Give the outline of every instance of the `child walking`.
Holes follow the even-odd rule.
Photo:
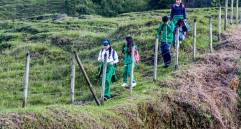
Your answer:
[[[157,37],[161,43],[161,51],[164,63],[164,68],[168,68],[171,64],[172,63],[171,52],[171,45],[173,41],[174,37],[174,31],[175,27],[173,22],[168,20],[170,19],[166,16],[165,15],[162,19],[162,24],[161,22],[160,26],[157,31]]]
[[[185,28],[186,26],[187,32],[190,32],[190,27],[187,21],[186,9],[183,3],[182,4],[182,0],[176,0],[176,3],[172,5],[171,10],[170,19],[174,22],[172,23],[176,24],[180,21],[178,20],[182,20],[184,24]]]
[[[126,42],[123,47],[122,52],[124,60],[124,66],[122,72],[123,78],[123,82],[122,86],[125,87],[129,86],[128,85],[128,77],[129,79],[131,75],[131,71],[132,57],[132,49],[134,46],[135,52],[134,50],[135,55],[134,53],[135,58],[133,59],[135,59],[134,63],[135,67],[136,67],[139,60],[139,53],[138,53],[136,45],[135,45],[132,37],[131,36],[127,36],[129,37],[126,37]],[[136,82],[135,77],[134,79],[134,75],[133,74],[133,79],[132,86],[135,87],[137,83]],[[129,80],[131,80],[130,78]]]
[[[116,72],[116,68],[115,65],[119,62],[117,52],[113,49],[111,45],[111,41],[107,39],[103,39],[102,42],[103,47],[100,51],[99,53],[98,60],[100,62],[99,71],[99,76],[98,74],[99,78],[102,74],[103,65],[105,61],[105,59],[107,60],[107,64],[106,77],[105,84],[104,99],[107,100],[111,98],[110,87],[113,77],[116,75],[115,70]]]
[[[172,5],[171,10],[171,16],[170,14],[171,18],[171,19],[174,23],[175,25],[177,23],[179,19],[187,20],[185,19],[187,19],[186,16],[186,10],[184,4],[183,5],[182,0],[176,0],[176,3]]]

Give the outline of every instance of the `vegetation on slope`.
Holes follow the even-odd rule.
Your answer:
[[[0,56],[2,65],[1,70],[1,83],[3,88],[1,88],[1,107],[21,107],[22,86],[22,82],[24,71],[24,66],[26,50],[30,50],[32,58],[30,74],[29,105],[47,105],[55,103],[69,103],[69,81],[71,53],[73,49],[78,50],[81,58],[84,62],[89,76],[99,92],[98,80],[96,78],[97,64],[96,60],[98,52],[101,46],[99,42],[102,38],[107,37],[112,38],[114,48],[116,48],[119,54],[122,46],[124,37],[129,34],[133,35],[135,40],[139,47],[142,58],[142,62],[137,73],[138,78],[152,79],[153,47],[155,40],[155,30],[158,28],[160,16],[166,15],[169,11],[152,11],[150,12],[123,14],[113,18],[105,18],[98,16],[93,16],[89,15],[85,16],[80,19],[74,18],[68,18],[62,22],[58,23],[52,22],[51,19],[44,20],[22,21],[16,21],[13,23],[9,21],[2,21],[0,24],[2,33],[0,37],[2,55]],[[197,47],[200,54],[208,52],[208,20],[209,14],[217,19],[217,10],[213,8],[211,9],[202,9],[188,10],[189,18],[194,19],[198,14],[198,30]],[[191,63],[191,47],[192,41],[190,33],[188,40],[181,45],[181,56],[180,60],[182,66]],[[89,96],[84,80],[81,74],[77,73],[76,91],[77,100],[88,100]],[[163,79],[173,71],[173,68],[169,69],[165,69],[159,68],[159,80]],[[113,94],[119,95],[123,92],[120,86],[121,80],[113,87]],[[217,20],[214,20],[214,38],[217,42]],[[118,73],[121,77],[121,63],[118,67]],[[204,10],[209,13],[203,13]],[[190,20],[192,26],[192,20]]]
[[[145,127],[151,127],[155,128],[156,124],[151,123],[152,118],[159,118],[161,114],[155,114],[155,109],[165,109],[173,106],[178,108],[169,112],[171,114],[180,109],[178,104],[173,102],[169,103],[169,97],[176,93],[173,89],[160,87],[159,83],[153,85],[152,80],[153,47],[155,40],[155,30],[159,24],[160,16],[167,15],[170,11],[165,10],[161,11],[155,11],[141,12],[121,14],[116,17],[108,18],[92,15],[85,15],[78,18],[69,17],[61,22],[55,22],[51,19],[35,20],[31,20],[1,21],[0,25],[1,29],[0,44],[1,52],[0,61],[1,65],[0,84],[0,106],[3,112],[8,112],[1,115],[0,121],[7,126],[13,127],[17,126],[25,128],[37,127],[42,128],[46,127],[69,128],[108,128],[121,127],[125,128],[132,127],[140,128]],[[79,106],[67,105],[69,102],[69,83],[71,52],[74,48],[83,60],[88,74],[95,86],[98,96],[100,91],[98,81],[95,77],[97,63],[96,57],[101,46],[99,42],[104,36],[113,39],[113,46],[120,52],[123,42],[123,38],[129,34],[134,36],[134,38],[139,47],[142,58],[140,66],[136,73],[138,84],[134,90],[133,97],[129,97],[129,93],[120,86],[121,80],[112,86],[112,93],[115,97],[103,107],[87,106]],[[210,15],[214,17],[214,40],[217,41],[217,9],[211,8],[209,9],[192,9],[188,10],[190,24],[193,24],[192,20],[196,17],[198,22],[198,42],[197,46],[199,55],[208,52],[208,27],[208,19]],[[26,50],[30,51],[32,56],[30,73],[29,106],[26,110],[20,109],[22,97],[22,83]],[[83,78],[78,69],[76,87],[76,91],[77,103],[80,100],[92,100]],[[192,41],[190,33],[189,39],[182,43],[180,60],[181,66],[185,67],[192,62],[191,57],[191,45]],[[171,78],[174,68],[166,69],[162,69],[160,60],[158,81],[162,81]],[[197,119],[202,118],[207,121],[207,127],[212,127],[214,116],[209,112],[202,114],[198,108],[197,110],[193,110],[197,115]],[[19,123],[13,123],[11,119],[19,118]],[[175,121],[166,127],[172,127],[176,125]],[[59,104],[55,106],[45,106],[43,105]],[[118,70],[120,76],[121,64],[120,64]],[[87,119],[89,123],[80,123]],[[166,104],[156,105],[159,102],[163,102]],[[111,123],[102,121],[108,119]],[[187,121],[195,118],[189,117]],[[153,98],[149,95],[158,96]],[[190,115],[184,111],[183,114]],[[11,112],[21,112],[19,113],[9,113]],[[172,115],[168,117],[171,120]],[[189,105],[181,105],[185,107]]]
[[[55,13],[65,13],[71,16],[80,16],[84,14],[94,14],[106,16],[116,16],[123,13],[138,11],[138,12],[143,11],[158,9],[167,9],[171,7],[169,6],[176,1],[174,0],[10,0],[12,1],[6,0],[0,0],[0,19],[11,19],[31,17],[36,16]],[[197,7],[203,7],[218,6],[219,1],[215,0],[199,0],[191,1],[183,0],[186,5],[190,8]],[[221,0],[222,5],[224,5],[224,0]]]

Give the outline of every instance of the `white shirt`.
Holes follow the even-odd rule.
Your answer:
[[[116,64],[119,62],[118,56],[116,50],[115,52],[113,48],[111,51],[111,54],[110,52],[109,54],[109,49],[105,50],[107,49],[104,49],[100,50],[98,58],[99,63],[100,62],[104,62],[105,53],[107,56],[107,63],[111,63]],[[108,55],[110,54],[110,56]],[[114,54],[114,58],[113,56]]]

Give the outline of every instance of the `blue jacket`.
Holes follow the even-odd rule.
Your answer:
[[[186,19],[186,10],[184,5],[182,4],[180,4],[180,6],[175,5],[177,4],[173,4],[171,8],[171,19],[173,19],[175,15],[176,16],[183,16],[183,19]]]

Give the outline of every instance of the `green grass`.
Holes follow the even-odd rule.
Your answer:
[[[42,106],[58,104],[68,105],[70,100],[69,94],[70,86],[70,74],[71,50],[77,50],[84,63],[87,72],[91,80],[95,87],[98,96],[100,96],[100,82],[95,78],[97,70],[97,63],[96,58],[101,47],[100,40],[105,37],[110,38],[113,42],[113,46],[120,54],[122,45],[124,41],[124,37],[131,34],[139,47],[141,56],[146,59],[140,65],[135,74],[139,83],[135,89],[133,94],[139,97],[143,96],[153,90],[160,87],[152,82],[153,67],[152,69],[153,48],[155,40],[155,30],[158,29],[160,16],[166,15],[170,11],[165,10],[161,11],[155,11],[139,12],[122,14],[116,17],[108,18],[92,15],[83,16],[87,19],[69,18],[60,23],[55,23],[50,20],[31,21],[27,20],[17,20],[13,23],[10,21],[1,21],[0,26],[1,30],[0,45],[6,43],[11,45],[11,49],[5,48],[0,49],[1,54],[0,57],[0,96],[0,109],[7,112],[17,110],[21,107],[23,78],[24,74],[25,56],[27,49],[32,53],[30,75],[29,96],[28,105],[30,110],[38,109],[38,106]],[[197,42],[198,54],[202,54],[208,52],[208,46],[209,42],[208,37],[209,30],[208,17],[213,15],[214,39],[214,44],[217,44],[217,10],[214,8],[206,8],[202,9],[188,9],[189,24],[193,26],[193,19],[197,18],[198,25],[197,32]],[[93,98],[88,90],[87,85],[78,67],[76,70],[76,101],[87,100],[93,102]],[[181,44],[180,62],[181,66],[189,65],[192,61],[192,50],[191,46],[192,42],[192,34],[190,34],[187,40]],[[111,89],[112,94],[117,95],[112,101],[107,104],[112,106],[125,100],[130,94],[120,86],[122,82],[120,79]],[[158,69],[158,80],[168,79],[174,70],[174,66],[168,69],[161,68],[161,60]],[[69,40],[70,43],[58,44],[51,39],[56,38],[63,40]],[[121,78],[121,62],[118,66],[118,73]]]

